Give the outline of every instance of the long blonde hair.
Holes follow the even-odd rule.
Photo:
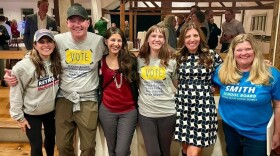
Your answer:
[[[249,34],[240,34],[233,39],[230,45],[229,50],[224,62],[221,67],[219,71],[219,75],[220,81],[224,84],[235,84],[239,82],[239,81],[242,77],[242,72],[238,69],[236,61],[234,57],[234,53],[235,47],[239,44],[244,42],[247,41],[250,43],[255,55],[250,72],[250,74],[247,81],[249,81],[255,84],[269,85],[269,80],[272,76],[270,72],[268,67],[264,61],[264,58],[262,53],[258,46],[258,44],[256,40],[253,35]]]

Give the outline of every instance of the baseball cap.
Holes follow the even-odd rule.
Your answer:
[[[73,5],[68,9],[67,14],[67,19],[68,19],[72,16],[79,16],[85,19],[88,19],[88,15],[86,10],[82,5],[78,4],[75,4]]]
[[[34,42],[38,42],[43,36],[48,36],[49,37],[53,40],[55,40],[54,37],[53,33],[49,30],[47,29],[40,29],[36,31],[34,35]]]

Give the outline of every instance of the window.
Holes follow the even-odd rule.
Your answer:
[[[91,17],[91,9],[86,9],[88,16],[89,17]]]
[[[21,10],[22,14],[23,19],[24,18],[28,15],[35,13],[34,12],[32,8],[22,8],[22,12]]]
[[[266,29],[266,23],[267,15],[265,14],[261,15],[253,15],[251,19],[251,31],[265,31]]]

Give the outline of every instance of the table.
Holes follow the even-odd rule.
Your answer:
[[[0,59],[21,59],[25,56],[26,52],[24,51],[19,51],[5,50],[1,50],[0,53]]]
[[[6,59],[6,67],[7,69],[11,69],[14,64],[23,58],[24,58],[24,57],[26,53],[27,52],[23,50],[19,51],[5,50],[1,50],[0,53],[0,59]]]

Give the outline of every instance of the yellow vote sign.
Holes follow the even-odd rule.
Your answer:
[[[166,71],[165,67],[151,66],[144,66],[146,67],[142,67],[141,70],[141,77],[145,80],[164,80],[166,77]]]
[[[78,50],[68,49],[70,50],[66,50],[66,63],[70,64],[74,64],[87,65],[91,63],[92,61],[92,52],[89,50]]]

